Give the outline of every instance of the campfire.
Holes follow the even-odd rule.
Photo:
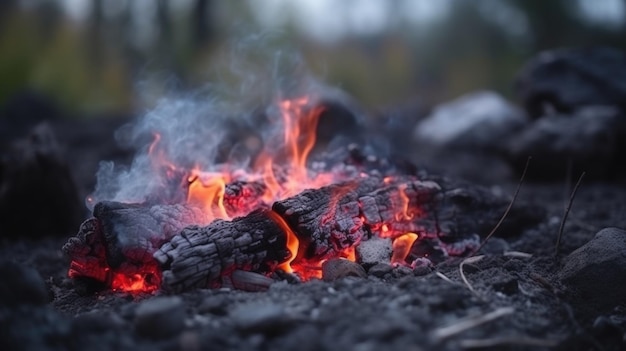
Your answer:
[[[98,200],[93,209],[93,217],[83,223],[77,235],[69,240],[63,249],[71,258],[69,277],[98,282],[103,287],[126,292],[149,292],[159,289],[178,292],[190,289],[227,286],[249,288],[261,275],[276,278],[288,276],[301,281],[322,277],[322,266],[330,260],[346,260],[365,265],[360,248],[375,245],[381,247],[378,261],[405,266],[429,265],[449,256],[460,256],[473,252],[480,243],[478,233],[484,234],[506,202],[476,187],[466,188],[455,186],[445,179],[403,170],[364,154],[352,145],[339,161],[327,156],[310,163],[309,157],[316,142],[317,124],[326,107],[310,96],[279,100],[271,110],[278,114],[276,129],[281,137],[263,140],[263,147],[246,167],[237,167],[227,162],[204,168],[197,165],[185,167],[171,159],[160,132],[155,130],[148,151],[151,169],[164,181],[142,202]],[[475,220],[471,210],[482,210],[477,200],[491,202]],[[255,274],[232,274],[241,271]],[[97,200],[88,198],[92,205]]]

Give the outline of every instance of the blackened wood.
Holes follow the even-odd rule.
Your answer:
[[[234,269],[259,272],[270,272],[290,256],[286,246],[287,234],[272,218],[268,209],[262,208],[232,221],[217,220],[206,226],[207,220],[200,209],[182,205],[165,205],[125,204],[104,202],[97,205],[94,211],[94,218],[84,223],[78,235],[69,241],[63,249],[72,257],[72,276],[85,276],[106,282],[106,267],[125,270],[128,265],[139,267],[143,264],[154,264],[156,259],[163,273],[162,287],[167,290],[181,291],[197,287],[218,286]],[[444,179],[436,180],[418,180],[410,176],[389,178],[369,176],[304,192],[273,204],[274,216],[281,216],[299,239],[299,250],[296,260],[321,260],[340,256],[343,251],[372,236],[394,237],[409,232],[417,233],[419,238],[427,239],[442,250],[444,257],[462,255],[478,244],[479,235],[486,235],[502,214],[508,203],[508,199],[486,188],[464,183],[453,183]],[[535,223],[529,206],[516,206],[510,213],[511,223],[518,231]],[[233,199],[241,196],[252,183],[242,183],[233,188]],[[248,200],[260,195],[260,191],[249,191]],[[184,228],[190,223],[199,224]]]
[[[300,240],[300,244],[304,249],[303,257],[309,259],[313,258],[320,259],[330,256],[356,244],[366,236],[373,235],[395,236],[410,232],[415,232],[436,234],[437,209],[439,186],[433,182],[424,182],[407,177],[394,180],[375,177],[366,177],[353,181],[336,184],[317,189],[305,191],[296,196],[276,202],[272,209],[285,218]],[[403,205],[401,191],[405,194],[407,202]],[[405,204],[408,212],[405,216],[402,210]]]
[[[69,277],[85,277],[104,283],[110,280],[111,268],[123,270],[130,266],[140,268],[146,265],[155,265],[152,255],[162,244],[170,239],[186,226],[192,223],[206,223],[207,219],[199,209],[183,205],[162,205],[148,206],[141,204],[126,204],[115,202],[103,202],[96,204],[93,217],[87,220],[81,225],[76,236],[70,238],[63,247],[63,251],[71,258]]]
[[[45,122],[33,128],[26,138],[15,141],[5,149],[0,144],[0,237],[25,237],[38,238],[51,235],[64,236],[72,232],[79,223],[82,215],[82,206],[78,194],[78,190],[52,128]]]
[[[198,208],[180,204],[172,205],[156,205],[147,207],[141,204],[126,204],[115,202],[99,202],[94,208],[93,215],[100,221],[107,251],[107,262],[114,269],[127,260],[140,262],[149,261],[152,254],[165,242],[169,240],[182,229],[191,224],[207,224],[208,220],[203,212]]]
[[[256,182],[235,181],[225,185],[224,193],[224,204],[226,211],[231,217],[235,217],[247,214],[255,209],[265,206],[262,197],[267,188],[264,183]]]
[[[232,221],[217,220],[205,227],[191,226],[184,229],[154,253],[154,258],[160,263],[162,271],[162,289],[169,291],[178,292],[201,287],[219,287],[223,278],[231,275],[233,271],[238,270],[261,272],[270,272],[280,263],[289,258],[290,254],[286,245],[287,237],[284,231],[271,217],[268,210],[261,209],[252,212],[246,216],[237,218]]]

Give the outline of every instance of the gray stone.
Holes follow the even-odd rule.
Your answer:
[[[616,228],[605,228],[597,233],[593,239],[570,254],[564,261],[564,266],[559,274],[560,279],[568,288],[570,295],[578,304],[579,309],[582,314],[597,314],[609,311],[614,307],[626,301],[626,231]]]
[[[485,149],[492,149],[499,146],[503,140],[517,131],[528,122],[523,113],[498,94],[491,91],[481,91],[462,96],[455,100],[438,106],[434,109],[433,113],[418,124],[415,131],[415,140],[419,143],[425,143],[443,146],[470,147]]]
[[[365,278],[367,275],[363,267],[356,263],[345,259],[336,258],[325,261],[322,265],[322,277],[324,281],[332,281],[349,276]]]
[[[45,283],[37,271],[31,268],[9,261],[0,262],[0,275],[2,278],[2,284],[0,284],[0,300],[4,306],[13,306],[23,304],[42,305],[47,303],[49,299]]]
[[[381,263],[389,262],[392,254],[392,243],[390,238],[385,238],[374,237],[363,241],[356,247],[356,253],[358,261],[365,266],[372,266]]]
[[[235,327],[243,332],[258,333],[273,333],[285,330],[293,320],[286,312],[283,306],[273,303],[249,303],[238,307],[232,311],[230,315]]]
[[[386,275],[392,272],[393,268],[390,264],[386,263],[378,263],[370,268],[368,272],[368,274],[372,275],[379,278],[383,278]]]
[[[398,278],[410,275],[413,275],[413,269],[410,267],[401,265],[396,267],[395,267],[392,272],[394,276],[394,277]]]
[[[516,93],[520,97],[527,112],[533,118],[544,116],[552,111],[568,114],[583,106],[596,105],[604,105],[619,106],[624,110],[626,98],[626,54],[622,51],[609,48],[560,49],[542,52],[529,61],[523,68],[518,75],[516,83]]]
[[[136,308],[135,324],[135,328],[138,334],[145,337],[156,339],[168,338],[178,334],[185,328],[185,307],[181,298],[177,296],[172,297],[157,297],[143,302]]]
[[[529,156],[533,158],[527,174],[528,178],[543,179],[563,179],[571,162],[572,174],[578,174],[583,171],[587,171],[587,177],[603,178],[614,177],[624,171],[623,153],[626,148],[623,141],[626,136],[626,118],[615,108],[610,107],[594,106],[581,109],[570,115],[555,115],[539,119],[520,133],[509,140],[503,153],[516,170],[521,173]]]

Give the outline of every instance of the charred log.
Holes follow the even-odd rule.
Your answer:
[[[62,249],[71,259],[69,277],[83,277],[93,279],[100,282],[109,283],[113,279],[112,275],[117,269],[129,273],[143,271],[145,266],[155,266],[152,254],[162,245],[190,223],[207,223],[204,215],[199,209],[182,205],[164,205],[146,206],[142,204],[126,204],[114,202],[101,202],[96,205],[93,212],[94,217],[87,220],[81,225],[78,234],[74,237],[70,238]]]
[[[268,210],[255,210],[244,217],[237,218],[232,221],[217,220],[205,227],[191,226],[184,229],[154,253],[155,259],[160,263],[162,270],[162,289],[177,292],[202,287],[219,287],[223,278],[231,275],[236,270],[267,272],[274,270],[277,265],[290,257],[290,253],[287,248],[287,237],[280,225],[273,220]]]
[[[272,208],[285,219],[300,240],[301,246],[306,247],[303,254],[305,259],[316,258],[321,259],[352,246],[364,238],[374,234],[390,237],[408,232],[415,232],[436,234],[436,216],[439,186],[432,182],[424,182],[407,178],[394,182],[376,177],[367,177],[354,181],[337,184],[313,190],[307,190],[296,196],[275,203]],[[402,203],[403,197],[407,203]]]
[[[315,262],[344,256],[346,250],[373,236],[394,238],[408,233],[415,233],[418,238],[406,259],[411,260],[423,257],[420,253],[427,245],[441,254],[428,256],[442,258],[466,254],[479,244],[479,235],[486,235],[499,219],[508,204],[508,199],[485,188],[444,180],[418,180],[413,177],[380,177],[371,176],[307,191],[273,204],[273,209],[261,208],[231,221],[217,220],[209,224],[201,209],[183,205],[164,205],[152,206],[106,202],[96,205],[93,218],[83,224],[77,236],[69,240],[64,249],[72,259],[69,276],[90,278],[109,284],[116,273],[146,276],[158,275],[158,284],[165,290],[182,291],[199,287],[214,287],[227,284],[234,270],[270,273],[290,258],[304,262]],[[225,199],[230,197],[233,206],[243,206],[235,199],[244,198],[243,205],[253,202],[261,196],[263,188],[257,184],[241,182],[227,185]],[[504,223],[518,231],[535,223],[542,217],[532,206],[516,205]],[[291,232],[298,238],[299,248],[294,258],[286,245]]]

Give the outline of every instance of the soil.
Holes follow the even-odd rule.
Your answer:
[[[70,236],[4,240],[0,245],[0,258],[37,271],[45,283],[47,294],[43,303],[0,304],[0,349],[7,350],[237,350],[418,350],[451,350],[479,348],[522,350],[586,350],[590,349],[619,350],[626,348],[626,310],[623,303],[610,311],[597,311],[596,315],[585,314],[558,278],[564,257],[587,242],[601,229],[607,227],[626,228],[626,183],[582,182],[564,228],[559,256],[555,258],[555,241],[572,182],[525,183],[517,199],[545,207],[548,214],[543,222],[514,238],[498,232],[486,248],[482,259],[463,263],[464,280],[460,273],[461,258],[450,259],[430,269],[397,267],[384,274],[369,274],[366,278],[348,277],[329,282],[315,280],[304,283],[275,282],[265,292],[248,292],[225,288],[214,290],[202,289],[171,296],[161,292],[135,295],[109,291],[87,293],[77,290],[73,281],[66,277],[69,262],[60,249]],[[512,195],[518,181],[502,162],[482,156],[462,162],[440,163],[436,170],[476,180],[479,168],[487,171],[485,182]],[[83,165],[76,177],[81,190],[93,184],[93,170],[85,170]],[[18,296],[22,291],[11,291],[11,281],[2,280],[3,290]]]

